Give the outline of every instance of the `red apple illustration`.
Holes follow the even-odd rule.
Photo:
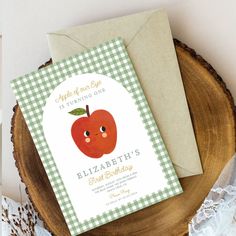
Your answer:
[[[87,114],[87,117],[82,117],[76,120],[73,124],[71,130],[72,137],[79,150],[89,157],[94,158],[99,158],[106,154],[111,153],[114,149],[116,145],[117,139],[117,130],[115,121],[112,115],[108,111],[104,110],[97,110],[90,114],[88,105],[86,105],[86,109],[82,108],[78,108],[68,113],[78,116],[82,115]]]

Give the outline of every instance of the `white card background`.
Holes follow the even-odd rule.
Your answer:
[[[43,126],[45,137],[65,186],[79,221],[84,221],[103,213],[109,210],[163,189],[167,183],[149,137],[142,121],[134,100],[123,86],[114,80],[106,76],[97,74],[85,74],[75,76],[64,81],[53,91],[48,99],[44,108],[43,121]],[[88,104],[90,108],[90,113],[99,109],[104,109],[110,112],[114,117],[117,127],[117,143],[113,152],[96,159],[88,157],[79,150],[72,139],[71,132],[71,126],[79,117],[71,115],[67,112],[79,107],[84,108]],[[86,98],[82,102],[67,106],[66,103],[71,102],[79,96],[72,96],[64,102],[64,108],[60,109],[61,103],[57,103],[56,101],[60,94],[65,94],[69,91],[73,91],[77,88],[85,87],[90,84],[101,80],[101,84],[98,88],[94,88],[82,93],[79,97],[92,94],[90,98]],[[123,155],[129,152],[133,152],[131,159],[79,180],[77,174],[94,166],[98,166],[105,163],[105,162]],[[89,186],[89,179],[93,177],[97,177],[106,172],[122,166],[132,166],[132,170],[124,172],[95,184]],[[105,185],[111,182],[118,187],[109,193],[105,190],[95,193],[94,189]],[[140,155],[135,155],[135,150],[139,151]],[[128,180],[131,176],[136,177]],[[125,183],[123,187],[122,183]]]

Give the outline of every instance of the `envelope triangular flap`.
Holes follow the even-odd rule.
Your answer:
[[[75,54],[76,47],[78,50],[78,45],[85,49],[88,49],[106,41],[121,36],[124,40],[126,45],[128,45],[142,28],[148,21],[152,15],[156,11],[149,11],[140,13],[116,18],[89,24],[68,28],[64,30],[48,34],[50,35],[49,39],[50,45],[61,44],[61,46],[67,46],[68,56]],[[55,35],[55,43],[53,39]],[[65,54],[61,59],[65,58]],[[106,33],[104,37],[104,32]],[[71,42],[68,44],[67,42]],[[96,40],[93,39],[96,38]],[[81,52],[81,50],[78,51]]]

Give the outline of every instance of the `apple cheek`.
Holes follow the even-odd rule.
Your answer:
[[[85,141],[87,143],[89,143],[91,141],[90,138],[86,138]]]
[[[103,134],[102,132],[102,137],[105,138],[107,137],[107,133],[105,131]]]

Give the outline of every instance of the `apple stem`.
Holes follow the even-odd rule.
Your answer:
[[[88,118],[90,116],[89,107],[90,106],[86,105],[86,111]]]

